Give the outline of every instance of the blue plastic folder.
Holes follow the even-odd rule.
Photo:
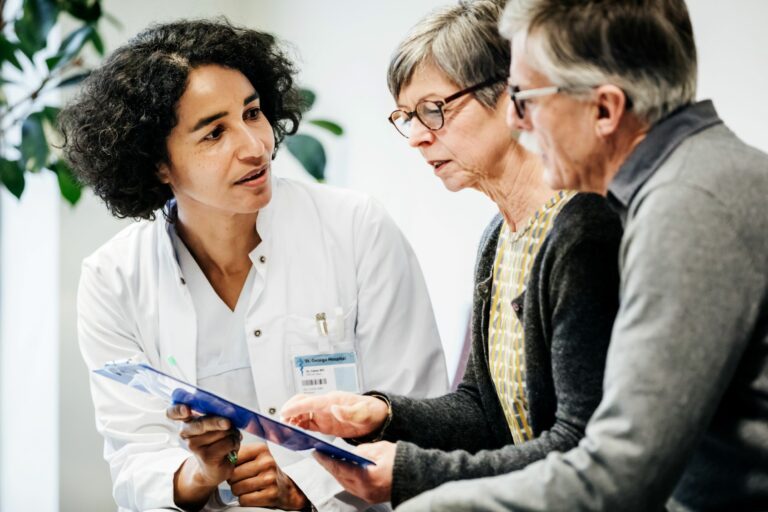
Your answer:
[[[187,405],[195,412],[202,415],[214,415],[229,419],[236,428],[246,431],[263,439],[295,451],[314,450],[334,458],[364,467],[376,463],[325,441],[303,430],[276,420],[231,402],[214,394],[159,371],[146,364],[125,361],[107,363],[104,367],[93,372],[157,397],[169,403]]]

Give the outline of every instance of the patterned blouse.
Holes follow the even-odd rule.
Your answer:
[[[494,262],[488,337],[489,341],[489,364],[491,375],[515,444],[521,444],[534,436],[528,422],[528,406],[526,393],[523,325],[512,308],[512,300],[523,293],[535,256],[551,228],[554,218],[575,192],[559,192],[534,213],[527,225],[518,232],[512,232],[505,220],[501,228]]]

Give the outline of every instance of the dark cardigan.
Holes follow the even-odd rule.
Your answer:
[[[576,194],[561,210],[535,259],[523,296],[513,299],[513,307],[522,317],[524,326],[527,393],[530,425],[536,439],[514,446],[489,370],[487,333],[493,265],[502,219],[500,215],[491,222],[481,240],[476,267],[472,330],[472,349],[462,383],[455,392],[433,399],[410,399],[402,396],[386,395],[392,402],[393,417],[383,439],[398,441],[393,471],[392,502],[394,506],[420,493],[452,480],[486,477],[514,471],[545,457],[550,451],[565,451],[575,446],[583,436],[586,424],[601,399],[603,370],[614,318],[618,308],[618,250],[622,233],[621,222],[602,197],[594,194]]]

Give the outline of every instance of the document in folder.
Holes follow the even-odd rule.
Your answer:
[[[250,410],[176,378],[163,373],[146,364],[127,361],[109,363],[94,372],[143,392],[154,395],[171,404],[186,404],[197,414],[218,416],[228,418],[236,428],[246,431],[268,441],[295,451],[301,451],[313,449],[331,457],[364,467],[375,464],[371,461],[321,439],[303,430],[276,420],[257,412]]]

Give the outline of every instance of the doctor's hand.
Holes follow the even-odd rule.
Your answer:
[[[386,402],[376,397],[338,391],[320,395],[297,395],[288,400],[281,410],[281,416],[283,420],[302,428],[340,437],[353,438],[367,435],[380,429],[388,417],[388,406]]]
[[[242,434],[230,425],[230,421],[224,418],[212,416],[195,417],[187,405],[172,405],[166,411],[166,415],[171,419],[182,422],[179,434],[193,455],[184,461],[174,476],[174,499],[177,505],[186,509],[201,509],[220,483],[229,478],[233,474],[235,467],[230,455],[239,451]]]
[[[364,468],[337,460],[317,452],[313,454],[320,464],[325,467],[347,491],[371,504],[380,503],[390,501],[391,495],[393,472],[393,466],[396,450],[396,444],[387,441],[361,445],[355,450],[356,454],[371,460],[376,464]]]
[[[252,443],[242,445],[238,453],[238,462],[228,482],[234,495],[238,496],[240,506],[257,507],[268,507],[286,510],[302,510],[308,505],[308,500],[302,492],[288,476],[280,470],[265,443]]]

